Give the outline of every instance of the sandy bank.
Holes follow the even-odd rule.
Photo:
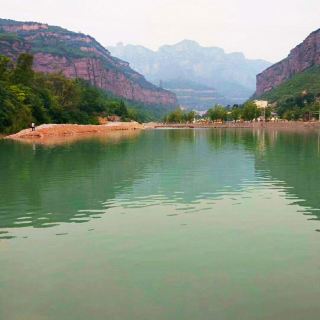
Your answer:
[[[82,141],[80,142],[89,141],[97,141],[102,144],[117,143],[123,140],[134,139],[138,137],[142,130],[118,130],[116,131],[111,131],[95,133],[91,133],[79,134],[63,136],[54,136],[44,137],[40,139],[30,139],[26,138],[22,139],[15,139],[13,140],[22,144],[30,144],[34,146],[40,145],[47,147],[53,147],[67,145],[71,145],[77,142]]]
[[[144,129],[143,125],[136,122],[116,122],[103,125],[88,125],[66,124],[45,124],[37,127],[35,131],[28,129],[23,130],[17,133],[6,137],[6,139],[20,139],[35,140],[53,138],[60,138],[74,136],[79,136],[91,134],[101,134],[110,132],[114,131],[135,130],[139,130]]]

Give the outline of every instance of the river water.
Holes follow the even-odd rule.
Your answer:
[[[0,141],[0,320],[71,320],[106,319],[199,320],[320,319],[320,134],[316,132],[297,132],[207,129],[209,130],[157,130],[138,133],[124,133],[103,137],[93,137],[77,141],[58,141],[46,144]]]

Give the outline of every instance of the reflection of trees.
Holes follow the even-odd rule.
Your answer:
[[[36,227],[50,223],[67,221],[73,218],[77,211],[84,208],[97,209],[98,202],[115,196],[115,186],[125,180],[129,184],[132,179],[140,174],[139,168],[144,165],[129,162],[127,156],[129,152],[134,160],[139,149],[131,139],[124,139],[115,143],[109,140],[109,144],[93,138],[92,140],[79,141],[73,144],[62,145],[56,148],[37,146],[6,141],[1,143],[0,166],[1,179],[0,190],[0,227],[19,227],[14,224],[18,218],[24,217],[30,212],[28,223],[21,223],[21,226],[31,225]]]
[[[124,139],[115,143],[96,139],[90,139],[56,147],[32,146],[32,145],[9,142],[1,142],[0,169],[2,183],[0,187],[0,227],[12,227],[27,226],[42,227],[48,224],[70,221],[84,221],[89,218],[90,212],[77,212],[86,209],[97,210],[103,209],[103,203],[112,201],[118,194],[128,193],[133,195],[130,186],[137,181],[142,181],[138,196],[161,194],[169,200],[189,203],[196,200],[198,196],[208,192],[213,193],[222,189],[226,183],[232,189],[240,184],[242,175],[248,166],[240,151],[226,156],[220,153],[213,153],[208,144],[208,139],[203,139],[210,131],[176,130],[167,130],[163,131],[152,131],[143,133],[136,139]],[[174,193],[178,191],[183,192],[177,199]],[[231,167],[226,171],[224,167],[228,161]],[[27,220],[21,220],[21,225],[15,223],[26,216]],[[149,183],[143,180],[147,175],[150,179]],[[232,164],[237,159],[237,165]]]
[[[132,139],[108,140],[94,138],[53,147],[35,146],[7,141],[1,141],[0,166],[1,183],[0,188],[0,228],[6,228],[27,226],[42,227],[59,222],[83,222],[88,220],[95,210],[104,209],[105,203],[109,203],[123,194],[130,198],[141,198],[140,204],[144,205],[143,198],[152,195],[159,195],[171,202],[191,204],[205,197],[215,198],[226,192],[237,192],[242,189],[244,179],[254,181],[256,173],[274,178],[274,184],[281,180],[288,186],[287,193],[305,201],[304,205],[319,210],[318,191],[320,175],[320,159],[318,147],[318,136],[311,134],[297,134],[273,131],[253,130],[159,130],[146,132]]]
[[[254,174],[254,159],[245,152],[243,146],[239,145],[235,148],[234,138],[229,135],[225,130],[220,131],[218,130],[165,130],[161,132],[157,131],[151,133],[155,136],[155,141],[162,141],[164,153],[155,155],[156,161],[153,162],[149,179],[150,183],[141,183],[136,189],[136,196],[142,197],[154,194],[160,194],[170,201],[186,204],[191,204],[198,201],[202,198],[215,198],[220,196],[225,192],[235,192],[240,191],[243,178],[253,178]]]
[[[256,157],[256,170],[271,177],[276,180],[284,182],[288,188],[286,191],[290,196],[294,197],[303,202],[303,206],[310,209],[310,213],[317,216],[317,219],[320,219],[320,212],[316,211],[320,209],[319,194],[320,172],[319,136],[317,133],[307,133],[281,132],[265,132],[265,148],[262,154],[257,147],[255,151]]]
[[[239,149],[244,150],[255,158],[255,168],[258,174],[273,179],[275,183],[280,182],[282,187],[285,182],[287,195],[296,198],[302,203],[304,207],[309,208],[310,213],[320,219],[320,205],[319,196],[320,174],[320,133],[303,131],[297,132],[291,131],[258,129],[254,130],[224,130],[207,130],[208,143],[216,150],[224,150],[231,147],[233,151]],[[225,172],[227,170],[220,168]]]

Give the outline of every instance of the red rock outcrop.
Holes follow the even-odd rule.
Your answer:
[[[73,78],[80,78],[88,81],[99,88],[109,91],[116,95],[130,100],[143,102],[149,104],[175,105],[176,99],[175,95],[167,91],[156,88],[145,88],[136,82],[128,78],[124,73],[114,70],[105,67],[102,61],[97,58],[88,58],[70,59],[49,54],[43,53],[36,53],[34,56],[34,69],[39,72],[49,73],[58,72],[62,72],[66,77]]]
[[[0,53],[8,56],[15,60],[21,52],[31,52],[34,56],[34,69],[39,72],[50,73],[62,72],[66,77],[73,78],[80,78],[88,81],[92,84],[117,96],[130,100],[147,104],[170,106],[177,105],[177,100],[175,94],[171,92],[158,87],[150,83],[140,74],[131,69],[128,63],[119,59],[112,57],[108,50],[101,45],[92,37],[79,33],[71,32],[62,28],[49,26],[45,24],[33,23],[25,23],[0,19]]]
[[[4,25],[3,28],[6,32],[10,32],[27,31],[37,31],[43,29],[48,29],[48,25],[44,24],[40,24],[36,23],[35,24],[25,23],[20,23],[22,24],[12,25]]]
[[[257,75],[257,83],[256,96],[260,96],[278,86],[288,80],[293,76],[298,73],[300,73],[315,65],[320,65],[320,29],[310,34],[305,40],[290,52],[289,56],[285,59],[270,67],[263,72]]]

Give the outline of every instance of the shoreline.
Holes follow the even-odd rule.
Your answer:
[[[107,133],[117,131],[142,130],[144,129],[144,126],[136,122],[115,122],[104,125],[89,125],[67,124],[44,124],[37,127],[35,131],[32,131],[31,128],[22,130],[20,132],[3,137],[4,139],[17,140],[27,140],[40,141],[44,139],[51,139],[73,137],[80,137],[90,135]]]
[[[38,126],[34,132],[29,128],[14,134],[8,135],[0,135],[0,139],[16,140],[23,141],[42,141],[55,140],[59,139],[61,141],[65,139],[78,139],[96,135],[99,136],[112,132],[121,131],[146,130],[177,129],[258,129],[263,129],[270,130],[275,129],[291,131],[306,131],[320,130],[320,122],[306,122],[294,121],[290,122],[281,121],[277,122],[256,122],[226,123],[213,123],[203,124],[199,123],[191,124],[180,124],[148,123],[140,124],[136,122],[114,122],[103,125],[89,125],[67,124],[45,124]]]
[[[203,124],[199,123],[191,124],[164,124],[162,123],[156,124],[151,128],[158,129],[272,129],[295,130],[314,130],[320,129],[320,122],[313,122],[287,121],[289,122],[281,121],[276,122],[251,122],[229,123],[213,123]]]

